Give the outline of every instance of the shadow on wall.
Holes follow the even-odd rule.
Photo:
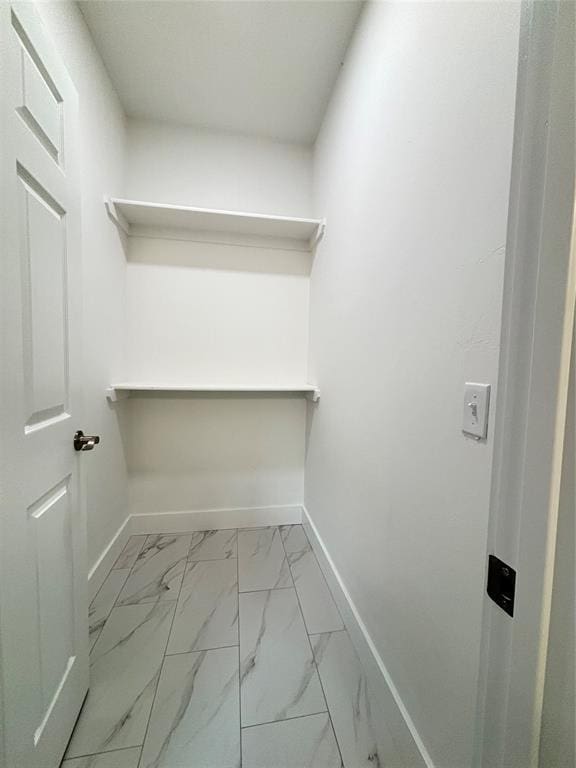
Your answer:
[[[231,243],[219,243],[161,238],[132,236],[128,245],[128,259],[135,263],[188,268],[270,274],[305,276],[310,274],[313,256],[309,253],[295,250],[265,247],[252,244],[248,245],[239,245]]]

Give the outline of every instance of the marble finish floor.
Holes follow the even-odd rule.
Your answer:
[[[378,748],[378,723],[374,723],[367,694],[367,681],[304,530],[301,525],[131,537],[90,607],[91,686],[61,768],[343,768],[377,768],[385,765]]]

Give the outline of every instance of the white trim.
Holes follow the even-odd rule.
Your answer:
[[[173,511],[137,514],[131,514],[131,534],[152,533],[176,533],[201,530],[258,527],[273,525],[296,524],[302,521],[302,507],[297,504],[287,506],[280,506],[202,510]]]
[[[560,1],[542,3],[533,0],[523,3],[513,158],[505,268],[502,329],[492,475],[488,550],[517,570],[514,615],[512,619],[485,596],[481,646],[475,742],[473,766],[538,767],[539,747],[558,511],[558,505],[576,290],[576,254],[570,240],[574,217],[574,82],[573,59],[575,27],[573,5]]]
[[[90,603],[99,590],[119,555],[123,549],[131,534],[131,516],[127,516],[124,521],[100,555],[90,570],[88,576],[88,597]]]
[[[411,768],[436,768],[400,695],[357,609],[355,604],[326,547],[307,509],[303,505],[302,510],[303,524],[313,549],[336,602],[357,653],[369,679],[373,684],[379,682],[374,691],[386,716],[386,723],[394,740],[396,748],[401,755],[405,765]]]
[[[198,510],[145,513],[128,515],[89,571],[88,578],[88,598],[90,603],[103,583],[130,536],[137,534],[169,533],[183,533],[191,531],[259,527],[280,525],[297,524],[302,523],[302,508],[300,504],[263,507]]]

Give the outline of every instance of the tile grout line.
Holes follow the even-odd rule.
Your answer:
[[[134,565],[141,551],[144,546],[145,542],[148,537],[148,534],[138,534],[129,536],[125,546],[121,552],[116,559],[113,565],[110,570],[110,572],[114,570],[124,570],[116,566],[116,564],[122,555],[129,543],[130,539],[140,535],[144,538],[137,552],[135,557],[134,562],[128,569],[131,573],[132,568]]]
[[[317,557],[312,544],[303,525],[302,525],[302,529],[306,538],[310,550],[318,567],[322,579],[330,595],[343,626],[343,630],[331,630],[334,631],[347,631],[346,623],[338,605],[338,603],[332,591]],[[315,634],[322,634],[320,633],[312,633]]]
[[[123,590],[128,580],[131,576],[142,551],[145,546],[147,541],[151,534],[143,536],[145,537],[132,564],[130,567],[129,572],[124,583],[115,600],[113,606],[111,610],[118,607],[125,607],[121,605],[118,605],[118,601]],[[110,570],[122,570],[113,568]],[[130,603],[125,605],[131,605]]]
[[[192,542],[191,542],[187,557],[187,563],[192,562],[203,562],[215,560],[222,560],[235,559],[238,555],[237,550],[238,528],[231,528],[227,529],[208,529],[204,531],[196,531],[186,532],[194,538],[194,534],[207,533],[214,533],[230,531],[236,531],[236,557],[232,556],[209,558],[200,558],[197,560],[192,560],[191,556]],[[200,542],[201,545],[204,542]]]
[[[138,766],[142,768],[142,760],[144,753],[144,747],[150,726],[159,686],[160,681],[166,660],[174,656],[183,655],[190,653],[199,653],[210,650],[219,650],[218,648],[208,649],[203,649],[199,651],[191,651],[175,654],[168,654],[167,651],[169,644],[175,621],[177,608],[181,593],[188,564],[191,562],[213,562],[211,561],[191,561],[188,559],[192,545],[192,537],[186,558],[182,577],[178,591],[178,595],[175,601],[162,601],[165,602],[176,602],[174,612],[167,638],[158,676],[158,679],[154,693],[142,745]],[[238,558],[219,558],[221,562]],[[231,645],[225,647],[232,648],[237,646]],[[185,533],[175,535],[191,535]]]
[[[128,574],[113,604],[110,614],[114,608],[118,607],[118,600],[128,580],[132,574],[134,568],[142,550],[143,549],[148,538],[148,535],[145,535],[142,542],[140,547],[132,564],[128,570]],[[123,570],[112,567],[109,573],[106,578],[107,578],[113,570]],[[110,613],[107,618],[108,621]],[[103,625],[102,630],[105,629]],[[130,537],[127,543],[129,543]]]
[[[282,542],[280,527],[279,525],[274,525],[255,528],[246,528],[238,529],[238,533],[245,532],[268,530],[272,531],[272,537],[264,559],[267,559],[272,549],[276,533],[280,539],[281,551],[283,554],[278,575],[275,583],[271,586],[245,590],[241,590],[239,585],[239,593],[246,594],[257,592],[263,592],[273,590],[294,588],[294,584],[288,560]],[[290,580],[290,584],[283,586],[278,586],[278,582],[282,574],[284,563],[286,563],[287,572]]]
[[[171,653],[165,653],[164,655],[166,658],[183,655],[187,655],[193,653],[197,653],[213,651],[234,648],[238,647],[238,644],[231,644],[233,645],[219,646],[208,648],[201,648],[190,650]]]
[[[91,606],[108,578],[114,571],[123,570],[127,570],[128,572],[118,593],[94,642],[89,651],[89,665],[91,668],[90,657],[99,639],[103,632],[113,610],[117,607],[122,607],[117,605],[118,598],[132,572],[132,570],[148,536],[144,536],[144,538],[133,563],[129,568],[125,569],[115,568],[116,563],[132,537],[130,536],[124,548],[108,572],[100,588],[94,597],[89,607]],[[84,701],[68,743],[66,749],[62,762],[62,766],[65,761],[80,758],[96,756],[103,754],[108,754],[108,752],[89,753],[89,754],[77,756],[73,758],[66,758],[66,752],[71,741],[82,712],[85,702]],[[129,747],[122,747],[112,751],[121,751],[127,749],[140,749],[142,752],[143,743]],[[138,764],[140,763],[141,753],[138,759]]]
[[[289,717],[280,720],[266,721],[260,723],[256,723],[242,727],[242,730],[248,730],[252,728],[256,728],[265,726],[270,725],[274,725],[301,719],[305,719],[311,717],[315,717],[319,715],[325,714],[329,715],[327,706],[326,709],[311,713]]]
[[[110,569],[100,589],[91,602],[89,607],[91,606],[108,578],[114,571],[127,570],[128,572],[116,597],[96,638],[89,651],[89,656],[90,656],[105,628],[106,623],[109,619],[112,612],[115,608],[126,607],[122,605],[118,605],[119,598],[127,582],[131,575],[140,554],[149,536],[144,534],[144,539],[137,553],[133,563],[128,569],[115,568],[114,566],[118,560],[122,553],[121,552],[114,564]],[[130,536],[125,546],[127,546],[131,537],[133,536]],[[138,603],[129,603],[128,605],[134,605]]]
[[[142,768],[142,763],[144,752],[144,747],[147,738],[155,703],[162,674],[167,656],[166,652],[168,647],[175,619],[177,607],[186,571],[187,558],[191,547],[191,539],[179,587],[177,597],[175,603],[172,619],[166,640],[165,646],[160,665],[158,676],[151,703],[150,711],[147,721],[142,744],[141,751],[138,763],[138,768]],[[160,602],[159,600],[154,604],[158,605]],[[173,601],[162,601],[165,602],[175,602]],[[183,535],[190,535],[188,534],[180,534]]]
[[[177,602],[179,598],[182,582],[181,582],[177,597],[163,600],[140,600],[136,602],[118,603],[121,594],[129,578],[133,575],[133,571],[140,556],[146,544],[151,537],[159,538],[165,536],[179,537],[184,536],[191,536],[193,532],[185,532],[173,534],[168,533],[152,534],[144,534],[144,540],[140,548],[137,556],[132,566],[125,582],[114,603],[113,608],[130,606],[131,605],[152,605],[160,602],[165,603]],[[189,562],[188,558],[190,553],[190,549],[192,545],[192,540],[184,559],[184,569],[182,579],[184,578]],[[178,561],[173,565],[177,565]]]
[[[177,536],[184,535],[191,535],[196,531],[173,534],[134,534],[134,536],[143,535],[143,540],[132,565],[127,568],[115,568],[118,557],[107,573],[103,583],[91,602],[90,607],[96,599],[106,580],[114,571],[123,570],[127,571],[126,577],[123,581],[117,596],[107,614],[104,622],[98,634],[93,643],[91,650],[95,647],[113,610],[117,608],[128,607],[134,605],[154,605],[175,603],[175,607],[174,612],[167,637],[165,648],[162,658],[156,686],[152,699],[150,711],[142,743],[127,747],[121,747],[117,749],[103,752],[89,753],[71,758],[64,757],[62,761],[108,754],[112,752],[130,749],[140,749],[140,754],[138,760],[138,766],[141,762],[143,753],[143,747],[148,733],[151,717],[157,694],[160,679],[166,658],[173,656],[212,650],[219,650],[222,648],[228,648],[239,647],[239,635],[237,645],[224,646],[196,651],[189,651],[176,654],[167,654],[167,650],[171,635],[176,615],[176,611],[188,565],[194,562],[224,562],[235,559],[237,562],[237,593],[239,588],[238,577],[238,551],[236,551],[236,557],[214,558],[203,560],[189,560],[192,538],[186,555],[182,577],[178,591],[178,595],[173,600],[158,600],[145,603],[139,602],[119,605],[118,600],[123,589],[126,583],[132,574],[141,553],[146,543],[151,536],[173,535]],[[236,548],[238,537],[238,529],[221,529],[224,530],[236,530]],[[239,656],[239,666],[240,664],[240,654]]]
[[[295,584],[290,584],[292,585],[281,587],[276,586],[259,589],[247,590],[239,590],[239,594],[251,594],[259,592],[273,591],[277,591],[287,589],[293,589]]]
[[[91,753],[87,753],[70,758],[65,758],[61,761],[63,766],[65,762],[94,757],[98,757],[104,755],[108,755],[113,754],[116,752],[126,751],[134,749],[141,749],[143,745],[135,745],[123,747],[119,747],[113,750],[106,751],[102,752]]]
[[[316,660],[309,633],[308,633],[298,593],[296,586],[294,586],[296,597],[306,632],[313,663],[317,673],[318,678],[324,699],[331,727],[337,746],[340,758],[341,768],[344,768],[344,763],[341,749],[334,725],[327,697],[324,688],[318,665]],[[291,565],[288,558],[283,539],[281,535],[281,542],[291,571]],[[295,581],[292,572],[291,573],[295,585]]]
[[[339,618],[342,624],[342,628],[340,629],[327,630],[327,632],[346,631],[347,631],[346,624],[336,600],[328,583],[310,540],[306,533],[304,526],[300,524],[307,543],[307,549],[293,554],[301,554],[302,551],[310,552],[319,571],[321,579],[327,590],[327,591],[331,598]],[[308,628],[306,627],[309,636],[321,634],[325,634],[326,632],[308,632]],[[293,576],[294,582],[296,581]]]
[[[242,768],[243,758],[242,731],[242,705],[241,682],[241,662],[240,639],[240,600],[239,577],[239,548],[238,544],[239,536],[239,528],[236,531],[236,548],[237,555],[236,559],[237,581],[237,603],[238,621],[237,625],[238,639],[238,692],[239,736],[239,745],[240,759],[239,768]]]
[[[131,569],[117,569],[111,568],[98,591],[89,606],[89,611],[103,588],[107,580],[114,571],[124,570],[128,571],[121,585],[116,598],[113,602],[105,617],[104,621],[98,633],[91,644],[89,651],[89,655],[91,654],[103,631],[112,611],[118,606],[116,605],[118,598],[124,587],[131,573]],[[90,636],[89,641],[90,643]]]
[[[238,647],[239,713],[240,760],[240,768],[243,762],[242,745],[242,732],[246,729],[314,716],[327,713],[336,742],[342,767],[344,765],[342,754],[324,688],[312,646],[311,637],[326,634],[326,632],[309,633],[306,628],[306,635],[308,640],[313,663],[317,673],[326,708],[322,711],[286,718],[282,720],[269,721],[242,726],[241,665],[240,628],[240,595],[277,590],[294,589],[301,617],[305,627],[306,623],[303,612],[290,561],[284,542],[281,529],[286,526],[265,526],[277,529],[292,584],[286,587],[274,587],[270,589],[262,589],[239,591],[239,557],[238,542],[240,530],[254,530],[253,528],[243,529],[221,529],[231,531],[236,530],[236,557],[212,558],[196,560],[189,559],[192,546],[192,539],[185,559],[184,568],[177,595],[173,600],[155,601],[151,605],[159,605],[163,603],[176,603],[161,661],[142,744],[128,747],[123,747],[113,751],[132,749],[140,749],[140,754],[138,760],[138,766],[142,766],[143,748],[146,741],[151,723],[152,715],[158,692],[159,684],[166,660],[172,656]],[[187,569],[191,563],[200,562],[224,562],[236,559],[237,584],[238,636],[238,643],[231,645],[170,654],[167,651],[174,625],[178,603],[180,598]],[[163,534],[148,534],[144,539],[134,562],[130,567],[118,594],[119,596],[127,581],[132,574],[137,561],[146,543],[150,536]],[[118,606],[118,597],[114,602],[94,643],[96,644],[114,608],[145,603],[133,603]],[[311,545],[304,531],[309,548],[313,555],[315,561],[319,566],[318,561]],[[342,629],[329,631],[328,633],[346,631],[344,621]],[[78,757],[88,757],[108,753],[100,752]],[[195,532],[176,534],[176,536],[194,534]],[[114,570],[120,570],[112,567],[108,573],[106,579]],[[325,577],[321,571],[324,582]],[[329,587],[327,592],[331,595]],[[295,527],[291,525],[286,527]]]
[[[176,532],[172,531],[163,531],[155,532],[150,534],[142,533],[132,535],[142,535],[147,536],[152,535],[169,536],[192,535],[202,533],[208,533],[225,531],[229,531],[240,530],[232,527],[230,528],[207,529],[197,530],[188,530]]]

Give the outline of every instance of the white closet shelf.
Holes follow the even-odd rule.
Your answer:
[[[172,384],[124,382],[111,385],[106,391],[106,397],[112,402],[128,397],[132,393],[144,393],[149,392],[168,393],[172,392],[179,393],[219,393],[232,395],[237,394],[298,394],[309,397],[314,403],[320,399],[320,392],[319,388],[311,384],[275,385],[256,385],[252,386],[244,385],[191,384]]]
[[[126,234],[145,234],[153,230],[159,230],[164,233],[187,234],[192,240],[195,234],[205,240],[216,240],[223,237],[229,238],[233,237],[252,238],[263,241],[284,243],[298,250],[312,251],[324,234],[325,220],[290,217],[163,204],[116,198],[105,198],[105,204],[109,215]]]

